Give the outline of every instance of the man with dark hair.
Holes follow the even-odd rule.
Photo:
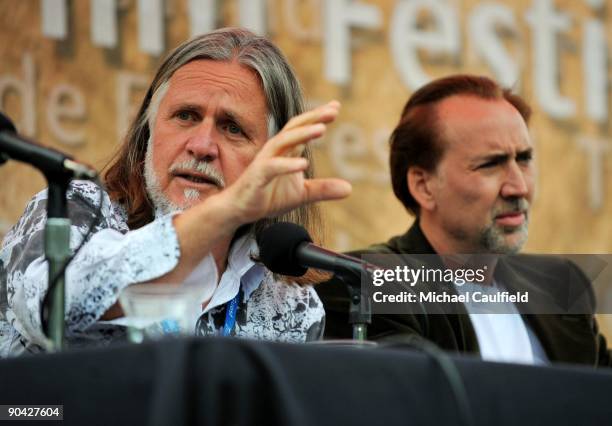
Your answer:
[[[160,66],[125,141],[105,176],[107,191],[102,192],[102,219],[96,223],[94,232],[66,270],[66,336],[70,346],[107,342],[122,337],[124,329],[109,321],[123,315],[117,301],[121,290],[134,283],[190,283],[199,287],[196,303],[200,315],[192,326],[201,335],[224,333],[268,340],[303,341],[320,337],[325,313],[312,287],[281,281],[253,259],[257,257],[256,235],[268,224],[280,218],[307,226],[317,234],[318,215],[311,202],[347,197],[351,185],[339,179],[314,179],[307,142],[321,136],[338,114],[339,104],[335,101],[304,114],[300,85],[281,52],[270,41],[241,29],[222,29],[187,41],[170,53]],[[33,197],[20,221],[7,233],[0,252],[0,356],[45,350],[48,343],[41,326],[40,309],[47,290],[48,270],[43,254],[46,190]],[[87,233],[101,189],[89,182],[73,182],[67,194],[72,225],[71,245],[73,250]],[[237,306],[235,327],[223,323],[227,306]]]
[[[408,233],[351,254],[358,255],[379,253],[416,255],[421,254],[455,255],[462,254],[501,255],[518,253],[527,239],[529,211],[534,191],[533,147],[527,126],[532,111],[522,99],[486,77],[456,75],[431,82],[414,93],[408,101],[391,136],[390,157],[391,179],[395,195],[416,218]],[[467,305],[460,304],[456,312],[425,305],[423,314],[375,315],[369,333],[372,339],[401,341],[416,335],[430,340],[446,350],[479,354],[485,359],[539,364],[556,361],[609,365],[610,359],[603,337],[598,334],[595,320],[591,314],[575,315],[524,315],[511,303],[505,303],[500,313],[477,314]],[[546,291],[560,286],[559,275],[576,277],[588,289],[589,283],[576,266],[566,261],[521,255],[492,264],[493,287]],[[326,337],[350,337],[346,314],[348,302],[341,283],[331,281],[316,287],[327,311]],[[589,308],[595,303],[586,289]],[[461,291],[451,286],[454,294]]]

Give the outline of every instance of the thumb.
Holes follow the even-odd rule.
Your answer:
[[[348,197],[352,190],[351,184],[347,181],[336,178],[317,178],[304,181],[304,184],[306,192],[306,198],[305,202],[314,202],[319,201],[340,199]]]

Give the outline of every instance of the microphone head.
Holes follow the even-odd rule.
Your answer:
[[[0,112],[0,132],[2,132],[6,131],[12,133],[17,133],[14,125],[10,119],[7,116]]]
[[[280,222],[271,225],[262,232],[258,239],[259,250],[259,256],[261,260],[268,269],[275,273],[290,276],[301,276],[305,274],[307,269],[299,264],[296,257],[296,251],[299,245],[303,243],[309,243],[313,241],[305,228],[296,224],[287,222]]]

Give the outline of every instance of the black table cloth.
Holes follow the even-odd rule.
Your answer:
[[[139,345],[128,345],[0,360],[0,404],[62,404],[64,408],[64,424],[87,425],[304,425],[451,425],[461,423],[456,399],[450,389],[448,379],[430,356],[416,351],[375,348],[361,348],[279,344],[220,338],[196,339],[169,340]],[[612,425],[612,372],[571,366],[535,367],[483,362],[473,358],[451,357],[464,383],[475,425]]]

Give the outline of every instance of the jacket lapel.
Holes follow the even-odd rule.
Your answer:
[[[400,254],[419,254],[436,255],[435,251],[421,230],[418,219],[417,219],[405,234],[390,239],[385,246],[393,252]],[[479,348],[476,334],[467,312],[463,305],[457,306],[458,313],[447,315],[440,314],[439,320],[442,320],[442,316],[448,319],[449,324],[455,335],[460,350],[477,354],[479,353]]]

